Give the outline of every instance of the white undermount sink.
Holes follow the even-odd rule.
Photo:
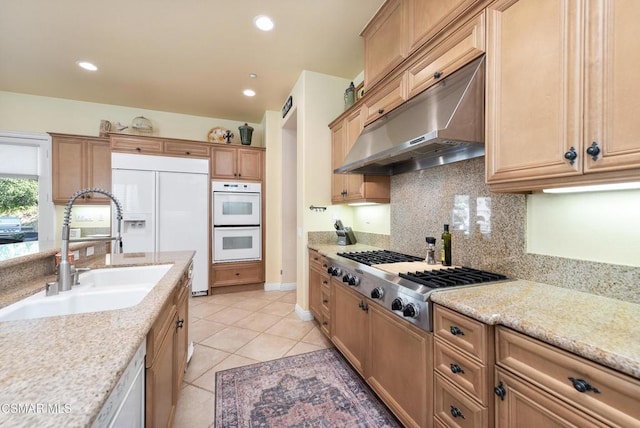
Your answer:
[[[37,318],[121,309],[137,305],[155,286],[173,265],[166,264],[162,265],[98,269],[80,274],[80,284],[73,287],[70,291],[62,292],[54,296],[46,296],[44,291],[38,293],[15,303],[4,308],[0,309],[0,321],[7,321]]]

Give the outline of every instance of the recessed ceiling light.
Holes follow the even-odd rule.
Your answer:
[[[252,97],[256,95],[256,92],[253,90],[249,89],[245,89],[243,92],[244,95],[248,97]]]
[[[269,31],[273,29],[274,27],[274,22],[268,17],[263,15],[259,15],[254,18],[254,25],[258,28],[263,31]]]
[[[255,73],[250,73],[249,76],[251,78],[257,78],[257,74]]]
[[[76,64],[80,67],[86,70],[91,71],[97,71],[98,69],[99,68],[95,65],[89,62],[83,61],[77,61]]]

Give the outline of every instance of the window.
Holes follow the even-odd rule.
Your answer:
[[[50,161],[51,143],[49,134],[0,131],[0,243],[25,241],[32,240],[53,241],[54,217],[54,208],[51,199],[51,165]]]

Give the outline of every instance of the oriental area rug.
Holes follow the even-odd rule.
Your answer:
[[[402,426],[336,349],[325,349],[308,353],[226,370],[216,373],[215,416],[215,427],[220,428],[236,427],[265,428],[303,427],[315,428],[358,427],[364,428],[395,427]]]

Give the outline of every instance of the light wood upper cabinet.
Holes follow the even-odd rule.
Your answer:
[[[566,185],[599,183],[640,178],[640,122],[634,117],[640,106],[640,100],[636,95],[640,85],[630,72],[640,64],[640,42],[634,34],[635,24],[640,17],[640,4],[618,0],[576,0],[561,2],[553,0],[500,0],[487,9],[487,103],[486,152],[487,182],[493,191],[526,191]]]
[[[388,203],[390,196],[390,176],[376,176],[357,174],[332,174],[332,203],[371,202]],[[363,130],[363,110],[358,108],[349,112],[331,125],[332,143],[332,169],[339,168],[343,163],[344,159]]]
[[[409,51],[415,50],[431,39],[457,17],[472,5],[478,2],[477,0],[451,0],[447,1],[437,0],[406,0],[408,14],[407,12],[409,47]]]
[[[408,98],[415,96],[429,87],[446,77],[485,52],[485,13],[482,12],[458,29],[449,37],[435,47],[423,54],[422,51],[417,52],[419,59],[409,66],[407,74]]]
[[[211,176],[215,179],[227,179],[240,180],[261,181],[263,176],[264,165],[263,153],[264,149],[260,148],[247,148],[226,145],[218,147],[212,147],[211,152]]]
[[[403,73],[398,76],[376,88],[376,90],[365,99],[363,108],[364,112],[364,124],[366,125],[378,119],[402,104],[407,100],[407,74]]]
[[[407,7],[405,0],[388,0],[368,24],[361,34],[364,39],[365,51],[365,73],[364,82],[365,88],[370,88],[403,61],[406,57],[408,50],[408,43],[406,19]]]
[[[108,139],[103,138],[78,136],[62,134],[52,134],[52,178],[53,202],[59,204],[66,204],[73,194],[80,190],[88,188],[100,188],[107,191],[111,191],[111,157]],[[79,197],[75,203],[86,204],[107,204],[111,201],[104,195],[97,193],[92,193]]]

